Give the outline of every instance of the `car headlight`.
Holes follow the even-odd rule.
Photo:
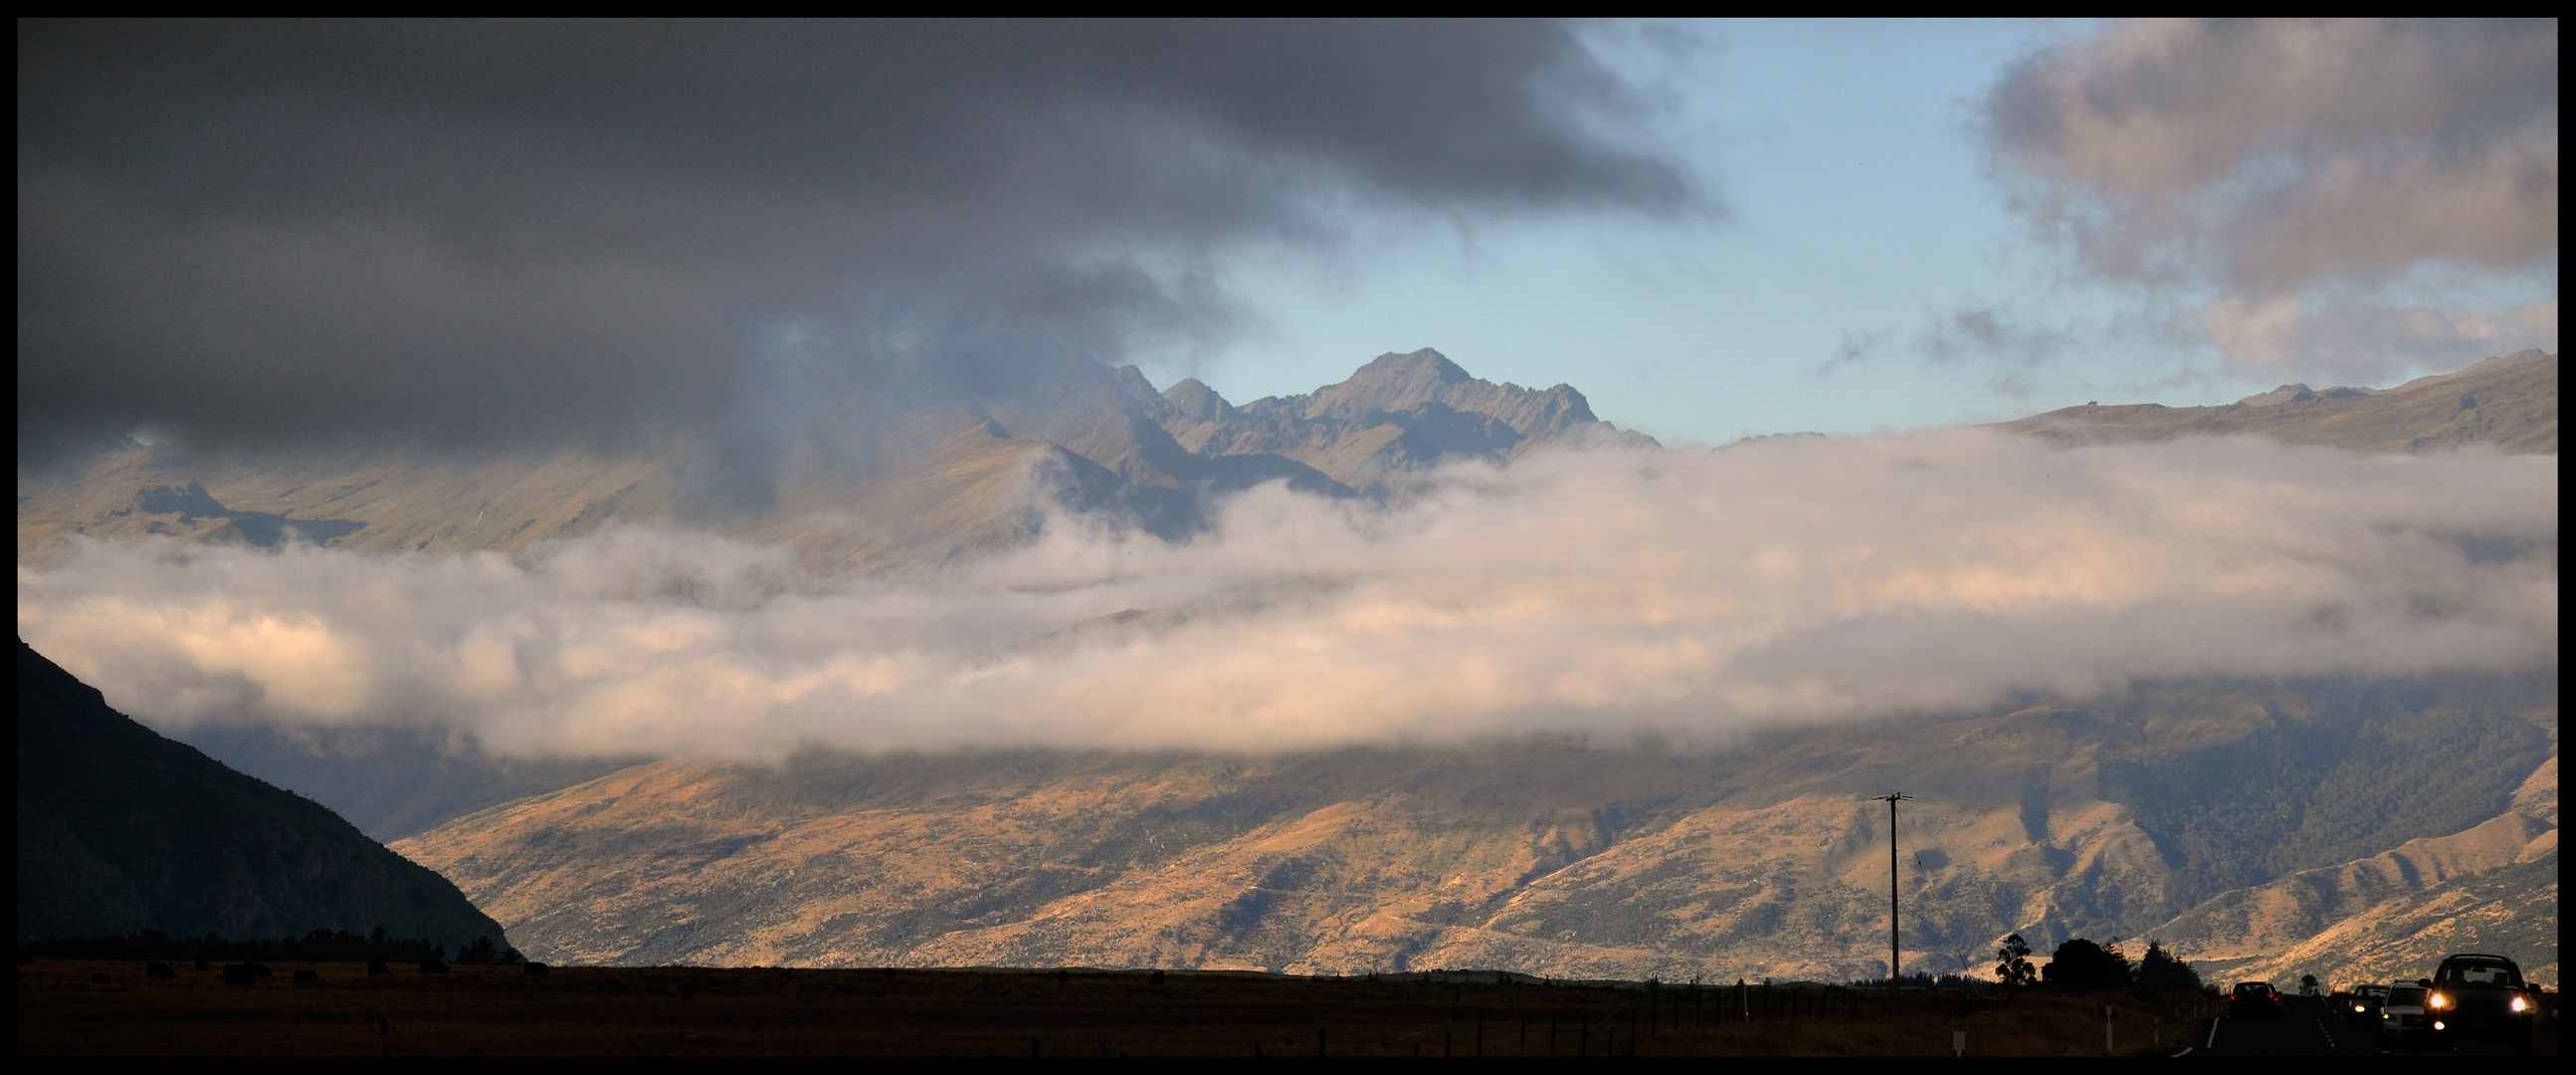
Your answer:
[[[2520,1013],[2528,1010],[2529,1006],[2525,998],[2519,997],[2514,997],[2510,1002],[2510,1010],[2516,1013]]]
[[[2367,1009],[2362,1005],[2357,1004],[2352,1006],[2352,1011],[2356,1013],[2362,1013]]]
[[[2449,1006],[2449,999],[2444,995],[2436,993],[2431,995],[2428,999],[2428,1006],[2435,1009],[2441,1009]]]
[[[2446,1029],[2445,1022],[2437,1020],[2432,1023],[2432,1028],[2438,1031]]]

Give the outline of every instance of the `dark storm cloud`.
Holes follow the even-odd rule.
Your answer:
[[[756,339],[782,325],[817,324],[878,343],[848,351],[856,365],[929,361],[938,379],[1013,381],[974,363],[1041,361],[1023,347],[882,345],[907,327],[1009,324],[979,338],[1047,341],[1061,351],[1107,358],[1133,330],[1201,332],[1227,323],[1218,294],[1194,266],[1229,241],[1330,241],[1354,212],[1685,211],[1699,198],[1675,166],[1605,135],[1641,106],[1568,28],[1553,23],[21,23],[19,35],[19,412],[21,431],[84,422],[162,422],[214,440],[361,432],[445,440],[613,438],[642,427],[727,420],[745,405]]]

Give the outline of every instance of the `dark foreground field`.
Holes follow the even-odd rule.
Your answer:
[[[2207,1034],[2203,1001],[2194,994],[1980,997],[1952,993],[1827,990],[1644,989],[1419,980],[1322,979],[1177,973],[1158,984],[1137,973],[993,971],[564,968],[533,978],[512,967],[457,967],[451,974],[366,976],[364,964],[278,964],[256,987],[226,987],[218,971],[178,970],[176,980],[150,980],[139,962],[42,961],[18,967],[18,1054],[788,1054],[1207,1055],[1330,1056],[1493,1055],[1947,1055],[1954,1031],[1966,1031],[1971,1055],[2100,1055],[2104,1047],[2102,1005],[2116,1007],[2118,1052],[2170,1052]],[[320,982],[293,984],[294,969],[318,970]]]

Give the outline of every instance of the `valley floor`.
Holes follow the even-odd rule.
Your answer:
[[[1176,972],[1160,983],[1139,972],[1024,970],[786,970],[771,968],[558,968],[539,978],[514,967],[459,967],[444,975],[369,976],[362,964],[275,965],[275,976],[252,987],[225,987],[219,971],[178,970],[176,979],[152,980],[136,962],[46,961],[19,966],[17,1036],[18,1055],[264,1055],[755,1054],[1436,1056],[1587,1055],[1943,1055],[1964,1030],[1970,1055],[2101,1055],[2104,1004],[2115,1007],[2120,1052],[2165,1055],[2206,1036],[2215,1002],[2191,991],[2086,996],[1846,989],[1555,984],[1444,972],[1383,978],[1319,978]],[[318,970],[319,982],[292,984],[294,969]]]

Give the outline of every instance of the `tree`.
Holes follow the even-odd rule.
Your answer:
[[[495,962],[498,957],[496,946],[489,936],[480,936],[475,941],[460,947],[454,962],[459,965],[487,965]]]
[[[2004,939],[1997,953],[1998,964],[1995,970],[1996,978],[2008,988],[2018,988],[2035,984],[2040,979],[2037,970],[2028,960],[2033,951],[2022,936],[2013,934]]]
[[[2052,955],[2051,962],[2043,969],[2042,980],[2051,987],[2071,991],[2088,991],[2123,988],[2131,983],[2133,977],[2131,965],[2115,946],[2107,949],[2085,938],[2073,938],[2060,945]]]
[[[2198,974],[2185,962],[2174,957],[2156,942],[2152,941],[2137,966],[2136,983],[2142,986],[2157,987],[2181,986],[2197,990],[2203,988],[2204,984]]]

